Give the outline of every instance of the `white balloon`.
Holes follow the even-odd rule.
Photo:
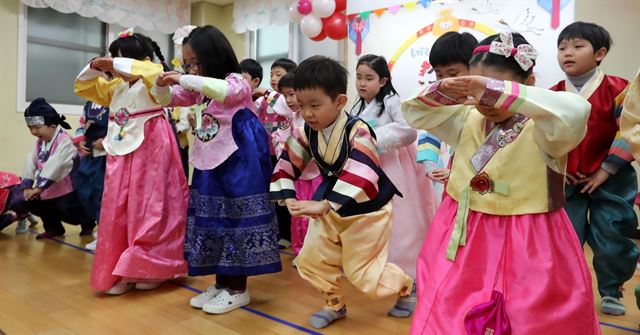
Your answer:
[[[320,18],[325,18],[330,16],[334,13],[336,6],[335,0],[313,0],[312,5],[312,10],[311,14],[312,14]]]
[[[298,12],[300,11],[297,10],[297,1],[293,1],[290,5],[288,11],[289,11],[289,15],[291,19],[294,23],[300,23],[302,19],[304,16]]]
[[[311,38],[315,37],[321,33],[322,29],[322,21],[318,18],[312,14],[308,14],[301,19],[300,26],[301,30],[305,36]]]

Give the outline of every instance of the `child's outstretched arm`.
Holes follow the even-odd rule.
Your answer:
[[[88,63],[76,78],[74,84],[74,93],[78,96],[104,106],[109,106],[116,87],[121,81],[121,79],[115,79],[109,80],[109,78],[105,72],[110,71],[112,62],[108,61],[111,58],[97,58]]]
[[[420,89],[411,97],[402,103],[401,108],[404,117],[408,124],[417,129],[427,130],[454,148],[456,147],[468,113],[471,107],[463,105],[461,102],[440,92],[439,88],[441,81],[439,81]]]
[[[410,126],[409,125],[402,114],[400,107],[401,103],[397,96],[392,96],[385,99],[385,111],[391,118],[393,122],[378,127],[372,125],[375,131],[378,149],[380,153],[388,152],[415,143],[417,136],[417,131]]]
[[[197,96],[191,92],[198,92],[208,97],[221,104],[231,106],[238,105],[242,105],[254,111],[253,103],[251,99],[251,89],[246,81],[240,74],[231,74],[225,79],[219,79],[193,75],[185,75],[175,72],[167,72],[158,77],[153,93],[161,104],[171,106],[190,106],[197,102]],[[173,84],[179,84],[179,86],[168,87]]]

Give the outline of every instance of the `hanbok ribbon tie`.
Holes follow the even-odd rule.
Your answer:
[[[458,208],[456,214],[454,226],[446,251],[446,258],[451,261],[454,261],[459,247],[466,245],[467,235],[467,224],[470,201],[470,195],[471,191],[477,192],[482,195],[489,193],[496,193],[507,196],[509,192],[509,184],[503,181],[491,180],[489,176],[486,172],[482,172],[474,177],[468,186],[464,188],[459,197],[458,202]]]

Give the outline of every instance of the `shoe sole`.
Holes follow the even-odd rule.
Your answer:
[[[608,309],[603,308],[602,311],[603,314],[611,315],[616,316],[626,315],[626,311],[624,310],[610,309],[606,308]]]
[[[228,306],[224,308],[218,309],[211,309],[205,308],[204,305],[202,309],[205,313],[210,314],[217,314],[215,315],[223,314],[227,313],[236,309],[238,309],[247,305],[251,302],[249,301],[245,302],[244,302],[239,305],[232,306]]]

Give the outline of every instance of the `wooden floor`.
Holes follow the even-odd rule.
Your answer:
[[[346,288],[349,310],[348,317],[319,332],[310,328],[306,318],[323,304],[319,294],[303,282],[291,266],[292,255],[286,251],[282,253],[283,269],[281,273],[250,278],[249,285],[252,301],[248,307],[223,315],[208,315],[188,305],[189,299],[212,282],[212,277],[190,278],[166,284],[153,291],[132,291],[122,296],[110,297],[92,292],[88,283],[93,255],[80,247],[89,242],[91,238],[80,238],[76,227],[67,226],[67,234],[63,239],[36,241],[33,232],[16,236],[11,226],[0,235],[0,334],[98,334],[268,334],[408,334],[410,320],[386,317],[386,312],[393,303],[393,299],[370,301],[350,287]],[[624,302],[627,307],[627,315],[620,317],[600,316],[602,333],[606,335],[620,335],[639,334],[640,311],[635,307],[633,289],[640,280],[640,272],[625,286]]]

